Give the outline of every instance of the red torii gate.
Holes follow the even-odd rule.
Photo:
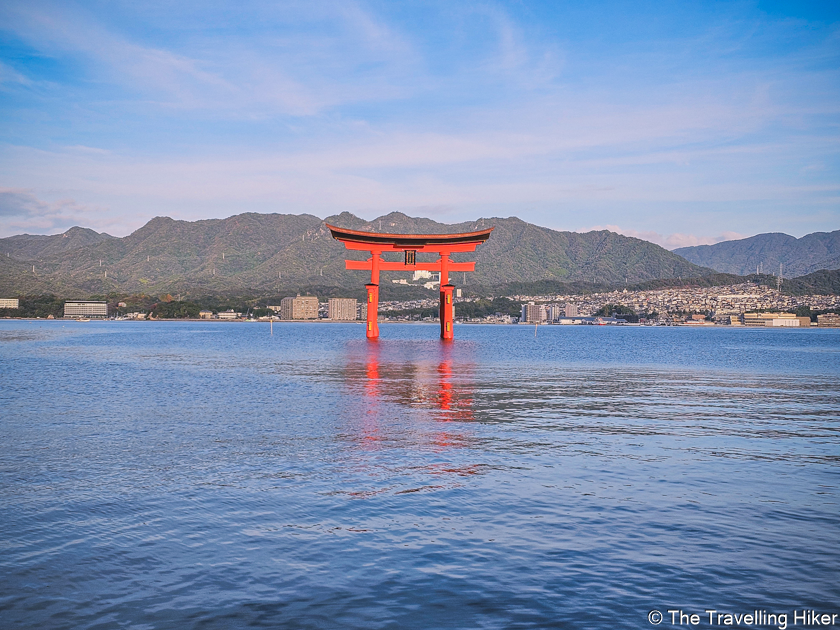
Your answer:
[[[389,234],[358,231],[335,227],[327,224],[333,238],[344,243],[347,250],[369,251],[372,257],[365,261],[346,260],[346,269],[351,270],[371,270],[371,281],[366,285],[367,293],[367,314],[366,337],[373,340],[379,337],[378,321],[379,275],[382,270],[407,271],[422,270],[440,272],[440,322],[442,339],[454,339],[453,324],[454,315],[453,294],[454,286],[449,283],[448,272],[466,272],[475,270],[475,262],[454,262],[450,260],[451,253],[475,251],[478,245],[485,242],[494,228],[469,233],[451,234]],[[416,263],[417,252],[424,253],[436,253],[441,256],[437,261],[429,263]],[[392,262],[381,259],[382,252],[404,252],[404,262]]]

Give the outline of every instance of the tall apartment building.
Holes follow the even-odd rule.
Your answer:
[[[0,309],[8,308],[11,309],[19,309],[19,299],[0,299]]]
[[[521,310],[521,315],[520,322],[536,323],[534,322],[545,323],[547,319],[547,314],[545,305],[530,302],[527,304],[523,304]]]
[[[66,301],[64,307],[64,318],[107,318],[107,302],[103,301]]]
[[[328,302],[328,317],[332,320],[347,320],[351,321],[356,320],[358,303],[356,299],[348,298],[330,298]]]
[[[553,304],[545,306],[546,318],[548,322],[553,322],[559,320],[563,315],[563,311],[562,307],[558,304]]]
[[[289,297],[281,299],[280,312],[280,318],[284,320],[300,320],[317,319],[319,305],[317,297],[313,296],[298,296],[296,298]]]
[[[289,320],[293,319],[292,315],[293,309],[294,298],[290,297],[281,299],[279,311],[280,319],[285,320]]]
[[[565,308],[565,316],[568,318],[578,317],[579,315],[578,308],[577,304],[571,303],[566,303]]]

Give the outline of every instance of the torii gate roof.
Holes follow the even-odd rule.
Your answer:
[[[494,227],[474,232],[451,234],[390,234],[359,231],[336,227],[326,224],[332,235],[335,239],[345,243],[349,248],[351,244],[381,247],[387,250],[416,250],[439,251],[443,249],[450,251],[474,251],[476,246],[487,241]]]

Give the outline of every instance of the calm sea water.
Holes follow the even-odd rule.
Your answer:
[[[613,327],[542,327],[492,326],[457,326],[455,343],[442,345],[435,325],[383,325],[380,343],[365,342],[361,325],[281,324],[270,337],[268,324],[0,321],[0,626],[6,628],[645,628],[652,610],[663,612],[661,627],[675,627],[668,609],[701,614],[700,627],[711,627],[704,609],[741,614],[759,610],[790,615],[805,608],[840,614],[840,330],[763,330]]]

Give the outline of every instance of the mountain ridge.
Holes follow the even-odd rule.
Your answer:
[[[105,233],[98,233],[91,229],[74,226],[61,234],[53,235],[39,235],[21,234],[0,239],[0,251],[6,254],[10,254],[22,260],[30,260],[86,246],[110,239],[117,238]]]
[[[703,245],[674,249],[674,253],[695,264],[711,268],[723,273],[746,275],[760,271],[767,273],[778,273],[780,263],[782,267],[782,275],[789,277],[798,277],[822,270],[840,269],[840,230],[829,232],[816,232],[798,238],[782,233],[768,233],[756,235],[748,238],[718,243],[714,245]]]
[[[583,233],[557,231],[531,224],[516,217],[485,217],[474,221],[449,224],[393,212],[369,221],[347,212],[321,219],[313,215],[245,213],[222,219],[183,221],[157,216],[127,237],[72,232],[90,241],[77,247],[59,247],[55,239],[69,240],[61,235],[32,240],[24,248],[19,237],[0,238],[0,252],[9,254],[0,261],[0,292],[9,293],[103,294],[116,291],[153,293],[218,294],[248,291],[264,293],[293,292],[297,287],[313,285],[358,288],[366,282],[365,273],[344,269],[345,258],[365,259],[366,253],[346,251],[343,245],[331,238],[325,222],[346,228],[395,233],[440,233],[463,232],[494,226],[492,237],[474,253],[457,255],[455,259],[477,261],[476,272],[465,276],[468,284],[491,286],[510,282],[550,280],[569,282],[622,283],[681,277],[701,277],[714,271],[693,264],[653,243],[603,230]],[[407,276],[403,273],[384,273],[382,284],[391,286],[390,280]],[[435,258],[420,254],[419,260]]]

